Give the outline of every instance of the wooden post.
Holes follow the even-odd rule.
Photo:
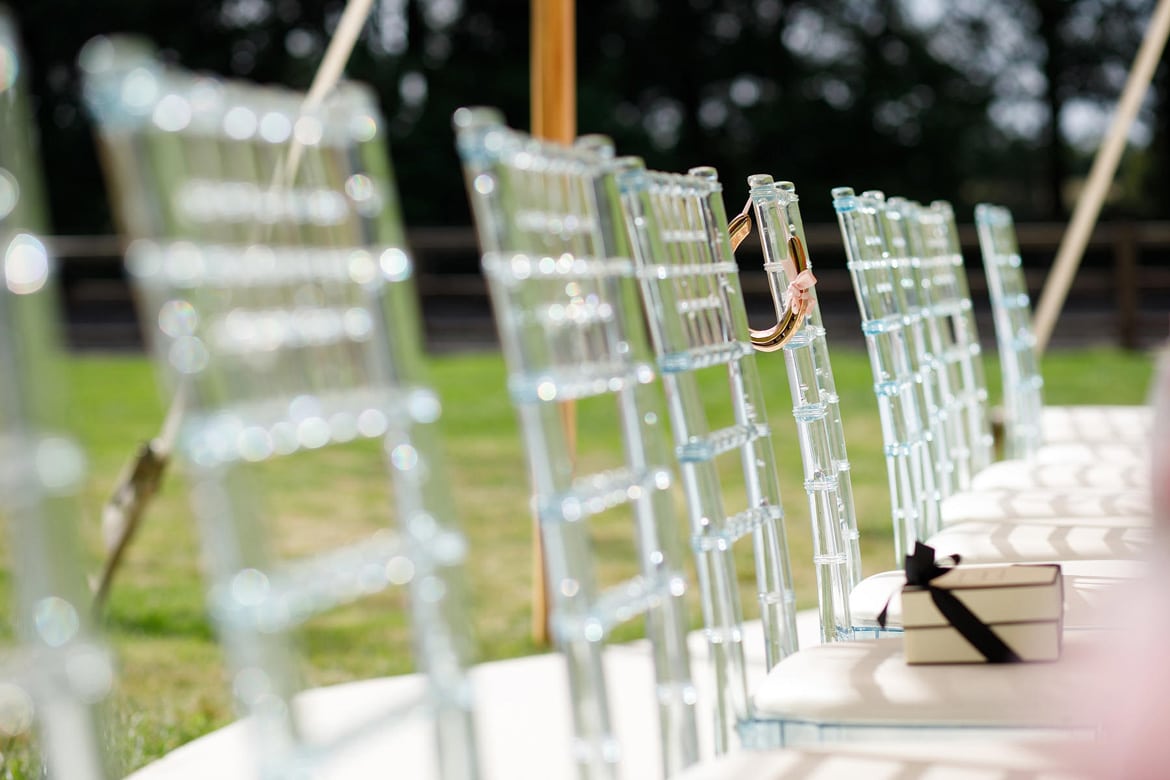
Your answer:
[[[1159,0],[1152,16],[1144,39],[1136,57],[1108,131],[1094,160],[1085,188],[1078,201],[1068,228],[1062,239],[1053,265],[1039,301],[1034,318],[1035,351],[1041,356],[1047,345],[1074,276],[1079,265],[1125,146],[1128,133],[1154,74],[1170,31],[1170,0]]]
[[[567,144],[572,143],[576,132],[575,0],[531,0],[531,123],[533,136]],[[543,548],[539,519],[534,517],[533,540],[532,637],[539,644],[547,644],[549,640],[548,611],[548,585],[545,577]],[[562,421],[570,450],[575,453],[577,436],[575,404],[569,402],[561,405]]]
[[[1138,253],[1135,226],[1130,222],[1116,224],[1117,231],[1114,241],[1114,274],[1115,296],[1118,318],[1117,322],[1119,343],[1125,349],[1136,349],[1139,344],[1140,297],[1138,271]]]

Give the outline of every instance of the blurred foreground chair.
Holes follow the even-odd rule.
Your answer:
[[[976,207],[975,219],[992,308],[1003,381],[1004,454],[1010,458],[1027,458],[1044,443],[1069,442],[1148,442],[1152,417],[1150,408],[1140,406],[1045,406],[1042,399],[1043,383],[1034,349],[1030,302],[1011,212],[1002,206],[981,203]]]
[[[22,75],[26,68],[10,18],[0,6],[0,518],[3,522],[15,604],[9,615],[17,643],[0,654],[0,731],[7,739],[4,748],[5,771],[58,780],[104,780],[115,775],[106,758],[108,735],[103,702],[113,687],[113,660],[90,626],[90,607],[80,549],[79,509],[75,499],[86,478],[82,450],[62,431],[65,413],[54,270],[50,253],[37,234],[41,229],[41,181]],[[35,725],[39,744],[25,753],[22,740]]]
[[[203,538],[209,609],[229,661],[232,689],[241,713],[249,716],[255,777],[316,777],[348,750],[382,744],[386,730],[421,716],[432,723],[433,752],[443,780],[478,777],[470,688],[464,667],[468,646],[460,569],[467,544],[453,521],[448,480],[436,444],[440,402],[425,382],[411,261],[406,251],[381,117],[368,90],[351,84],[338,89],[314,112],[304,112],[301,93],[217,80],[162,66],[141,43],[122,39],[94,39],[82,53],[86,99],[95,118],[117,213],[130,240],[127,261],[145,330],[166,388],[185,395],[186,410],[177,442]],[[397,586],[407,591],[416,663],[426,683],[411,697],[393,697],[364,721],[322,740],[308,733],[296,695],[302,688],[297,628],[312,617]],[[260,474],[288,473],[290,456],[357,440],[380,444],[396,498],[394,521],[356,541],[295,559],[283,558],[262,495]]]
[[[644,616],[653,651],[658,718],[657,733],[664,773],[669,776],[698,759],[698,747],[683,598],[686,588],[680,530],[671,505],[672,472],[656,394],[656,372],[647,345],[638,296],[636,271],[622,225],[617,186],[598,149],[570,148],[534,139],[505,127],[501,116],[492,109],[460,109],[455,115],[457,141],[483,254],[482,261],[508,370],[508,389],[517,410],[533,480],[534,500],[544,544],[546,575],[553,598],[549,620],[553,637],[568,666],[575,732],[574,758],[582,778],[620,777],[623,747],[616,736],[603,657],[606,637],[620,624]],[[602,417],[622,442],[608,468],[578,475],[563,425],[560,404],[591,400],[607,404]],[[598,580],[602,554],[591,540],[591,526],[601,515],[629,507],[629,516],[622,511],[623,529],[636,543],[638,574],[606,588]]]

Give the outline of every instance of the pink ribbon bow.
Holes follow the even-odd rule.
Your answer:
[[[813,305],[813,297],[810,291],[817,281],[811,270],[806,269],[799,272],[787,287],[786,294],[788,308],[799,318],[803,318],[811,312]]]

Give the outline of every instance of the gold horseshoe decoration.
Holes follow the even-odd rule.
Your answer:
[[[730,240],[733,252],[737,250],[739,246],[747,237],[751,233],[752,225],[750,214],[746,209],[731,220],[728,227]]]
[[[749,329],[752,346],[759,352],[772,352],[780,350],[795,335],[805,316],[804,312],[795,312],[789,307],[772,327],[763,330]],[[733,253],[751,233],[752,225],[750,214],[750,199],[741,212],[729,222],[729,235]],[[806,251],[800,239],[796,235],[790,237],[787,243],[787,252],[797,275],[808,268]],[[773,288],[772,293],[775,298],[776,292]]]

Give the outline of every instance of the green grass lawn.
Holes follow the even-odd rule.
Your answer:
[[[204,613],[198,538],[178,473],[173,475],[152,507],[112,593],[103,625],[119,661],[120,680],[112,705],[112,740],[121,772],[129,771],[233,719],[222,659]],[[435,359],[432,377],[444,402],[444,441],[453,496],[472,547],[468,572],[478,661],[498,659],[542,651],[530,637],[532,534],[526,468],[498,354],[479,354]],[[269,500],[281,553],[294,556],[357,536],[387,522],[389,497],[377,448],[368,443],[290,458],[280,476],[257,474]],[[90,456],[90,477],[83,499],[83,528],[92,572],[100,561],[99,507],[135,445],[155,433],[163,412],[148,363],[139,357],[82,356],[71,362],[69,377],[73,429]],[[390,592],[309,622],[301,636],[309,661],[304,673],[309,685],[320,685],[410,671],[409,637],[398,594]],[[867,573],[893,567],[884,464],[867,359],[861,351],[836,350],[834,364],[847,430]],[[1050,403],[1142,403],[1151,372],[1150,356],[1107,350],[1054,353],[1044,363]],[[813,606],[814,593],[807,511],[782,359],[765,354],[760,361],[772,417],[800,607]],[[597,546],[607,552],[602,578],[613,579],[633,571],[633,549],[620,515],[603,515],[592,529]],[[603,464],[614,443],[593,433],[607,409],[584,403],[580,409],[582,466]],[[1,778],[28,777],[28,747],[18,739],[0,737]],[[0,571],[0,595],[7,599],[11,588],[6,568]],[[994,396],[999,372],[989,363],[988,378]],[[745,575],[745,605],[751,606],[751,587]],[[692,623],[698,620],[698,604],[691,604]],[[618,636],[635,637],[636,625]],[[750,552],[741,570],[750,571]]]

